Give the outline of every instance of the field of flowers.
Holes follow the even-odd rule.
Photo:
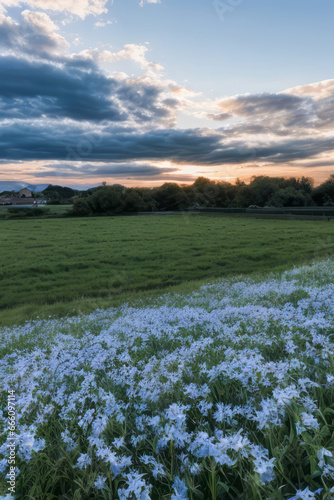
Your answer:
[[[0,354],[1,412],[0,470],[2,474],[0,498],[59,499],[153,499],[160,500],[203,499],[334,499],[334,260],[328,260],[261,279],[239,277],[204,286],[198,291],[186,296],[169,295],[137,305],[96,311],[89,315],[59,320],[39,321],[22,326],[2,329]],[[7,394],[13,389],[16,395],[17,427],[17,476],[16,495],[9,495],[6,481],[8,446]]]

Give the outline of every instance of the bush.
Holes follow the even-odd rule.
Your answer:
[[[175,183],[164,183],[163,185],[156,189],[154,197],[158,207],[158,210],[166,211],[181,210],[189,206],[189,200],[182,187]]]
[[[11,207],[7,209],[7,218],[24,217],[35,217],[47,215],[49,214],[50,210],[45,208],[33,207]]]
[[[280,189],[269,198],[268,202],[268,206],[277,207],[307,206],[314,205],[310,194],[306,193],[301,190],[298,190],[292,187],[288,187],[283,189]]]
[[[312,194],[312,197],[316,204],[320,206],[334,206],[334,175],[330,175],[329,179],[315,189]]]
[[[72,210],[68,213],[71,215],[86,216],[91,214],[92,212],[90,207],[88,203],[85,199],[79,198],[75,198],[74,201]]]

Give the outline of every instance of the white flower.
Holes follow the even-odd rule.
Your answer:
[[[194,464],[190,466],[190,471],[193,476],[195,476],[199,474],[201,470],[201,466],[199,464],[195,463]]]
[[[2,474],[6,469],[8,465],[7,459],[5,458],[1,460],[0,461],[0,474]]]
[[[288,340],[286,344],[285,350],[290,354],[293,354],[298,347],[292,340]]]
[[[94,485],[96,486],[96,488],[100,490],[103,489],[106,479],[106,478],[100,475],[101,476],[98,476],[95,482],[94,481]]]
[[[260,480],[264,483],[269,482],[275,479],[275,475],[273,471],[274,467],[275,457],[270,460],[259,458],[257,458],[254,463],[254,470],[260,474]]]
[[[319,424],[316,418],[311,415],[304,412],[302,414],[301,412],[302,420],[303,424],[307,427],[317,429],[319,428]]]
[[[73,467],[76,467],[80,469],[86,469],[87,465],[91,465],[91,458],[86,454],[81,454],[78,459],[76,465]]]
[[[233,419],[234,413],[233,408],[232,410],[231,404],[225,405],[224,403],[220,403],[218,404],[217,405],[217,411],[214,413],[214,417],[217,422],[221,422],[225,421],[230,424],[235,424],[238,422],[237,421]]]
[[[35,439],[34,435],[29,432],[24,432],[19,437],[19,454],[23,460],[28,461],[32,458],[32,451],[37,452],[45,448],[46,444],[44,439]]]
[[[98,437],[104,430],[105,429],[108,422],[108,417],[106,416],[102,416],[95,419],[92,424],[92,434],[94,437]],[[86,414],[87,415],[88,411]]]
[[[213,403],[202,400],[202,401],[199,402],[197,406],[202,414],[204,416],[208,416],[208,413],[211,409],[213,407]]]
[[[177,425],[181,427],[185,422],[186,418],[185,410],[186,411],[191,407],[188,405],[179,405],[175,403],[173,403],[166,411],[166,415],[169,420],[174,421],[178,424]]]
[[[324,448],[323,448],[317,451],[317,457],[319,461],[318,464],[321,470],[322,469],[323,469],[326,463],[325,461],[325,457],[333,457],[333,453],[328,450]]]
[[[67,451],[70,451],[76,448],[77,445],[70,435],[69,431],[66,428],[61,434],[63,442],[67,444]]]
[[[295,424],[296,428],[296,431],[297,435],[302,435],[300,434],[303,434],[301,433],[306,431],[306,428],[301,425],[300,422],[296,422]]]
[[[296,495],[292,497],[291,497],[287,500],[311,500],[316,498],[316,495],[319,495],[323,488],[321,488],[313,492],[309,490],[309,487],[305,487],[307,488],[303,490],[297,490]]]
[[[122,500],[129,499],[133,498],[133,494],[137,500],[150,500],[150,496],[151,486],[147,485],[143,478],[145,474],[140,474],[136,472],[131,472],[126,475],[127,479],[126,484],[127,488],[123,488],[118,490],[119,499]]]
[[[334,480],[334,466],[330,465],[331,464],[326,464],[323,469],[323,475],[324,477],[329,479]]]
[[[188,499],[187,492],[188,489],[183,481],[177,476],[176,475],[173,486],[174,492],[171,497],[171,500],[186,500]]]
[[[92,421],[93,419],[93,415],[95,412],[94,408],[89,410],[87,410],[87,411],[83,417],[79,420],[78,424],[85,430]]]
[[[113,445],[118,449],[125,446],[124,438],[122,437],[120,438],[115,438],[113,441]]]

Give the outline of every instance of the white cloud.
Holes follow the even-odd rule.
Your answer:
[[[334,79],[330,80],[326,80],[310,84],[294,87],[287,90],[285,92],[293,95],[300,96],[309,96],[316,100],[327,98],[332,96],[334,91]]]
[[[79,56],[89,59],[93,60],[98,63],[112,63],[123,60],[130,60],[134,62],[139,64],[146,72],[158,72],[164,70],[163,66],[156,63],[151,62],[147,60],[146,56],[149,49],[145,45],[137,44],[126,44],[123,49],[117,52],[113,52],[109,50],[105,50],[91,49],[85,50],[79,53]]]
[[[36,12],[26,10],[21,13],[24,21],[20,24],[10,18],[0,13],[0,29],[2,35],[0,41],[1,45],[10,50],[36,55],[47,54],[60,55],[67,51],[69,47],[69,43],[60,35],[56,33],[59,29],[46,13]]]
[[[94,23],[94,26],[98,28],[101,27],[105,27],[107,25],[113,24],[113,22],[109,20],[110,21],[102,22],[104,21],[99,21]]]
[[[146,59],[146,54],[148,50],[144,45],[134,44],[126,44],[123,49],[116,53],[108,52],[110,51],[105,51],[101,52],[101,61],[112,62],[120,60],[125,59],[131,60],[143,66],[147,65],[148,63]]]
[[[21,13],[27,26],[29,26],[32,34],[36,37],[35,42],[36,50],[40,48],[41,42],[40,37],[41,35],[48,39],[50,43],[50,49],[52,52],[61,53],[69,48],[69,44],[66,39],[57,33],[56,32],[59,28],[50,18],[46,13],[29,11],[30,10],[26,10]]]
[[[78,16],[83,19],[90,14],[95,15],[100,15],[107,12],[106,6],[109,0],[23,0],[0,0],[0,12],[5,12],[8,7],[20,6],[22,4],[28,5],[30,8],[35,9],[58,11],[66,11]]]
[[[140,2],[140,6],[143,7],[145,3],[146,4],[160,4],[161,2],[161,0],[141,0]]]

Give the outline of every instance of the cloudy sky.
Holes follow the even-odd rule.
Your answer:
[[[168,181],[190,183],[200,176],[233,182],[237,177],[247,180],[253,175],[312,176],[318,184],[334,172],[334,97],[333,60],[334,32],[333,28],[334,0],[113,0],[0,0],[0,181],[22,181],[33,184],[92,185],[102,182],[153,186]]]

